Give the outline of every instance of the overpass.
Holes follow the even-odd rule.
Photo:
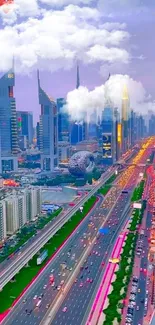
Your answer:
[[[43,229],[42,233],[33,238],[33,241],[27,243],[28,246],[24,246],[21,250],[20,249],[21,253],[20,255],[15,255],[12,259],[7,261],[8,263],[3,262],[4,267],[0,273],[0,290],[25,266],[42,247],[47,243],[49,239],[51,239],[59,229],[63,227],[63,226],[79,209],[82,205],[101,188],[104,184],[114,173],[117,169],[117,167],[114,167],[101,176],[100,182],[84,197],[68,212],[64,215],[63,211],[56,219],[54,223],[48,224],[48,226]]]

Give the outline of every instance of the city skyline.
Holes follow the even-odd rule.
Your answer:
[[[139,1],[130,2],[126,1],[126,5],[122,5],[117,1],[118,10],[112,11],[111,2],[104,1],[74,1],[72,6],[68,6],[72,2],[68,1],[61,1],[59,8],[56,8],[56,1],[51,1],[49,6],[45,5],[49,1],[30,1],[29,10],[24,5],[24,1],[15,1],[15,7],[7,14],[1,12],[1,26],[0,41],[5,44],[4,48],[0,50],[0,57],[2,57],[0,68],[1,74],[8,69],[11,62],[11,54],[15,54],[16,80],[15,92],[17,103],[17,110],[28,110],[34,112],[35,124],[39,116],[39,105],[37,95],[36,73],[37,67],[42,68],[40,73],[43,87],[55,100],[59,97],[66,97],[67,93],[76,87],[76,60],[79,59],[80,63],[80,77],[81,85],[87,86],[89,90],[104,83],[109,73],[114,74],[129,74],[134,80],[142,82],[146,90],[146,95],[153,94],[154,75],[151,67],[154,63],[154,59],[152,49],[154,40],[150,37],[154,24],[154,17],[151,11],[154,6],[153,2],[142,6]],[[45,36],[46,31],[45,24],[47,21],[47,9],[49,18],[51,14],[51,9],[53,9],[53,18],[62,16],[64,20],[64,28],[71,27],[70,14],[75,18],[75,22],[72,34],[66,29],[66,38],[70,37],[72,41],[74,53],[66,62],[66,51],[61,59],[56,57],[56,61],[52,57],[53,53],[50,42],[49,47],[49,60],[46,61],[47,53],[43,53],[37,54],[35,63],[32,62],[29,53],[24,58],[25,45],[26,40],[30,42],[30,53],[32,54],[33,45],[36,46],[36,41],[34,37],[34,44],[28,34],[24,36],[26,24],[28,24],[28,17],[35,17],[35,23],[33,20],[33,27],[38,31],[38,22],[42,28]],[[79,43],[80,39],[80,32],[83,36],[85,26],[79,27],[79,21],[84,18],[91,31],[95,28],[94,43],[92,43],[92,35],[89,39],[90,45],[86,44],[85,51],[82,52],[82,58],[79,54],[84,43]],[[109,50],[108,54],[112,54],[112,47],[122,52],[115,51],[116,61],[111,56],[111,63],[107,57],[106,52],[102,53],[102,59],[97,56],[98,51],[96,46],[100,46],[100,54],[103,49],[103,44],[102,35],[104,35],[105,47]],[[33,70],[30,76],[18,74],[20,57],[23,58],[20,68],[27,67],[26,74]],[[55,25],[57,38],[53,38],[53,41],[58,40],[58,43],[62,45],[62,41],[58,32],[59,25]],[[10,45],[10,21],[13,25],[12,34],[12,48]],[[91,54],[91,62],[84,57],[84,53],[89,51]],[[71,45],[65,43],[63,49],[67,51],[71,50]],[[4,61],[6,47],[9,46],[9,53]],[[110,45],[106,37],[107,32],[110,38]],[[41,9],[38,8],[38,3],[44,11],[41,16]],[[52,72],[47,71],[47,63]],[[45,54],[45,61],[40,58]],[[18,38],[20,34],[21,40],[20,45]],[[14,49],[15,44],[17,50],[12,53]],[[76,43],[74,39],[77,32]],[[105,7],[103,16],[103,4]],[[65,71],[63,67],[70,69]],[[145,29],[142,28],[145,23]],[[115,35],[112,31],[116,31]],[[6,31],[8,37],[6,39]],[[47,32],[47,40],[49,35]],[[29,21],[30,26],[32,21]],[[98,9],[100,9],[100,16]],[[4,24],[2,26],[2,19]],[[22,26],[23,32],[21,30]]]

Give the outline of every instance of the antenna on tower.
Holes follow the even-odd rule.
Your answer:
[[[80,78],[79,69],[79,65],[77,62],[77,74],[76,85],[76,89],[78,89],[80,85]]]
[[[37,74],[38,86],[38,90],[40,87],[40,82],[39,69],[37,69]]]

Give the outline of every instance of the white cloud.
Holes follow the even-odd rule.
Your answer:
[[[96,87],[93,91],[89,91],[86,87],[81,87],[72,91],[67,94],[67,109],[73,120],[81,120],[84,115],[84,112],[88,112],[87,113],[88,120],[94,111],[95,108],[100,116],[107,99],[110,100],[114,107],[118,107],[121,112],[122,97],[123,91],[124,86],[126,85],[128,89],[130,100],[130,104],[131,108],[140,113],[146,113],[150,109],[155,109],[155,103],[151,101],[150,97],[146,93],[145,89],[141,83],[134,80],[127,75],[122,75],[118,74],[116,75],[112,75],[108,81],[104,84],[99,87]]]
[[[63,68],[67,69],[73,66],[75,60],[79,59],[86,63],[96,62],[100,61],[101,65],[105,62],[113,62],[120,61],[126,63],[129,59],[129,54],[122,47],[124,41],[128,40],[129,34],[123,30],[115,30],[109,31],[103,28],[96,28],[96,21],[100,24],[100,13],[95,8],[81,7],[71,5],[62,10],[50,11],[42,11],[42,16],[38,18],[30,18],[25,22],[12,26],[7,26],[0,30],[0,44],[4,44],[0,48],[0,70],[3,71],[10,67],[13,54],[15,57],[15,63],[16,71],[25,72],[29,72],[38,67],[41,69],[55,70]],[[38,7],[35,7],[35,0],[34,1],[34,16],[38,11]],[[27,0],[23,0],[23,7],[26,13],[25,1]]]
[[[110,31],[118,29],[125,29],[127,27],[126,23],[112,22],[107,22],[101,25],[100,26],[100,27]]]
[[[90,62],[94,62],[99,61],[103,62],[103,61],[111,63],[119,61],[120,62],[124,63],[128,63],[129,59],[129,54],[126,50],[112,47],[110,48],[108,48],[104,46],[98,45],[96,45],[92,47],[91,48],[86,54],[90,58]]]
[[[3,23],[9,24],[13,24],[17,19],[19,16],[22,17],[33,17],[38,15],[41,13],[41,9],[39,8],[37,0],[14,0],[14,3],[9,5],[5,5],[0,7],[0,16],[2,17]]]

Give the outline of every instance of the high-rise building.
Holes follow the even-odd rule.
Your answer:
[[[126,86],[124,86],[122,100],[122,114],[121,119],[122,117],[122,153],[126,152],[130,147],[131,145],[131,127],[130,122],[131,124],[130,104],[128,92],[128,90]]]
[[[24,225],[24,224],[33,220],[39,216],[41,212],[41,191],[39,187],[29,187],[31,188],[24,189],[19,191],[18,189],[13,191],[12,193],[7,195],[7,197],[1,200],[0,203],[0,241],[4,240],[6,237],[6,235],[10,235],[14,233]]]
[[[16,103],[14,95],[15,76],[14,71],[14,67],[5,74],[0,78],[0,173],[8,171],[16,171],[18,167],[17,158],[18,149],[17,136],[17,131],[16,108]]]
[[[116,148],[115,135],[116,137],[114,118],[114,114],[112,104],[108,98],[104,109],[104,110],[102,113],[102,120],[101,124],[102,128],[102,150],[103,158],[102,156],[103,164],[106,165],[110,165],[114,163],[116,159]]]
[[[69,115],[65,109],[66,101],[64,98],[58,98],[57,100],[58,118],[58,141],[61,141],[70,142],[70,126]]]
[[[18,140],[19,146],[23,151],[23,143],[26,144],[26,148],[33,143],[33,116],[32,112],[26,111],[17,111],[17,122]]]
[[[7,237],[6,228],[6,212],[5,203],[4,201],[0,201],[0,242],[1,242]]]
[[[149,120],[149,124],[148,131],[149,136],[151,136],[155,135],[155,115],[153,114],[152,113]]]
[[[40,125],[39,123],[40,135],[40,139],[41,161],[41,166],[42,170],[49,171],[53,171],[56,166],[57,168],[58,164],[58,116],[57,107],[55,101],[47,95],[40,85],[39,72],[38,73],[38,85],[39,99],[39,103],[41,106]]]

